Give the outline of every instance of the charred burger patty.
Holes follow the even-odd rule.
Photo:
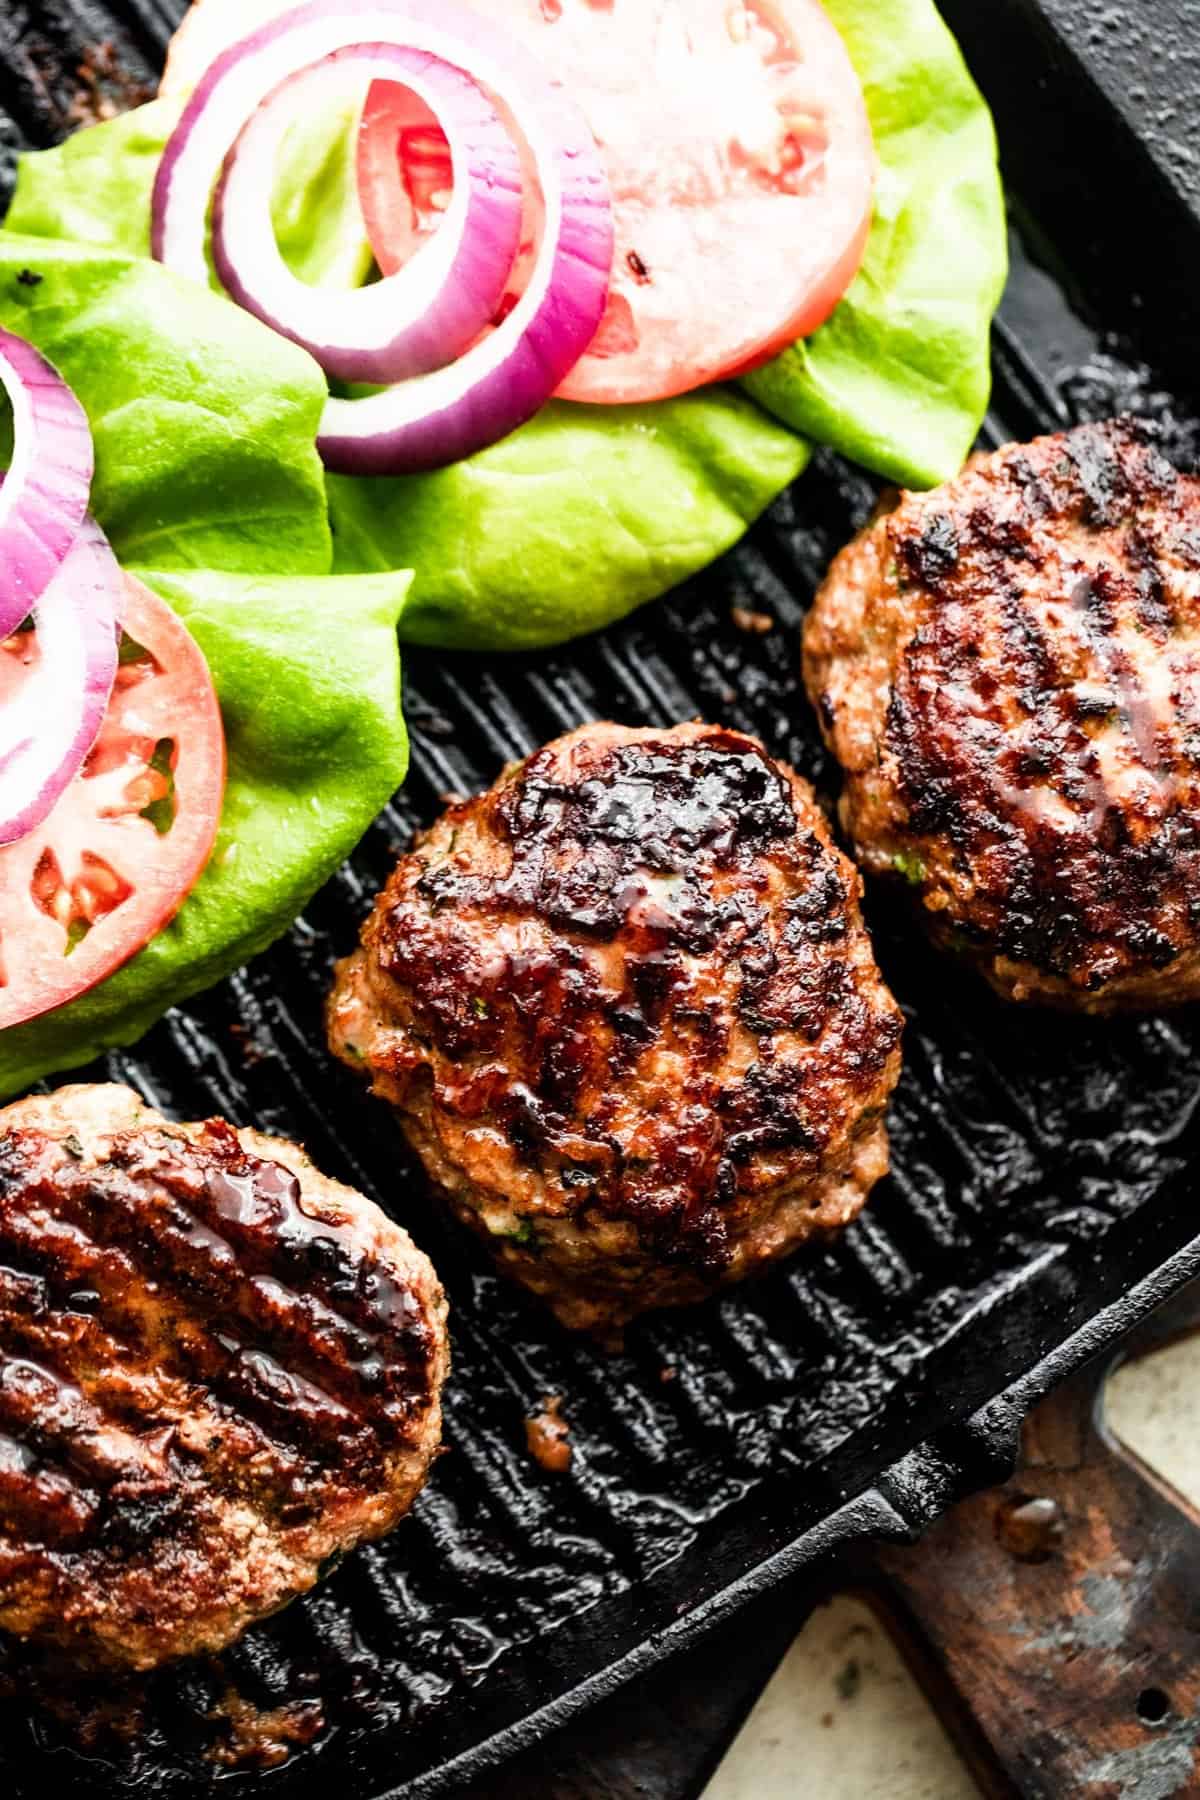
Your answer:
[[[182,1654],[221,1649],[249,1624],[312,1585],[329,1557],[393,1527],[421,1489],[440,1438],[439,1394],[447,1364],[444,1295],[429,1262],[371,1202],[318,1174],[296,1146],[222,1123],[170,1125],[125,1087],[76,1087],[7,1107],[0,1123],[0,1626],[91,1665],[145,1669]]]
[[[362,947],[341,966],[329,1009],[332,1048],[393,1105],[424,1164],[462,1218],[488,1238],[504,1267],[546,1299],[564,1323],[609,1335],[642,1309],[693,1300],[853,1218],[888,1163],[884,1110],[899,1069],[900,1016],[877,971],[859,911],[859,877],[835,847],[809,789],[751,738],[710,726],[633,730],[598,723],[557,741],[505,774],[487,794],[451,809],[400,862],[362,933]]]
[[[1200,480],[1176,472],[1142,425],[1120,421],[1082,427],[978,459],[954,483],[929,494],[906,494],[836,560],[806,626],[805,675],[828,741],[845,770],[842,821],[864,868],[912,882],[938,939],[975,960],[1000,993],[1094,1011],[1181,1002],[1200,994]]]

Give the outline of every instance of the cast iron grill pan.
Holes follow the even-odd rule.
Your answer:
[[[735,552],[684,590],[601,636],[550,654],[500,660],[409,655],[405,673],[415,767],[406,788],[282,943],[218,989],[170,1015],[132,1053],[111,1056],[82,1077],[125,1080],[179,1118],[217,1113],[304,1141],[320,1166],[378,1198],[431,1254],[452,1295],[455,1369],[447,1405],[447,1453],[413,1514],[388,1541],[353,1554],[319,1590],[248,1634],[218,1665],[186,1666],[151,1680],[138,1726],[119,1749],[102,1736],[84,1756],[48,1714],[29,1705],[24,1653],[0,1643],[0,1783],[10,1795],[188,1796],[213,1786],[211,1710],[227,1686],[264,1710],[305,1701],[325,1719],[317,1740],[268,1777],[228,1772],[223,1786],[266,1780],[279,1797],[338,1794],[348,1800],[457,1791],[501,1756],[693,1635],[758,1588],[854,1535],[915,1532],[960,1494],[1005,1471],[1023,1408],[1054,1379],[1133,1323],[1200,1266],[1192,1197],[1200,1147],[1200,1023],[1193,1012],[1101,1025],[1010,1009],[928,949],[890,895],[871,895],[870,917],[884,973],[907,1010],[906,1069],[892,1112],[894,1172],[861,1220],[831,1247],[703,1308],[642,1323],[615,1359],[571,1339],[505,1283],[427,1197],[388,1115],[324,1052],[320,1011],[333,957],[347,950],[396,852],[451,792],[470,792],[547,738],[596,717],[663,724],[701,715],[753,731],[831,794],[835,785],[798,680],[797,629],[826,563],[875,505],[877,484],[825,452]],[[1087,326],[1016,243],[1013,281],[994,335],[996,399],[983,436],[989,445],[1128,408],[1163,420],[1179,456],[1195,456],[1195,412],[1105,337],[1102,303]],[[52,143],[97,106],[150,85],[178,10],[176,0],[115,0],[111,9],[59,0],[44,6],[6,5],[0,20],[0,100],[5,145]],[[525,1452],[523,1418],[547,1393],[563,1394],[575,1453],[568,1477],[546,1476]],[[733,608],[770,613],[776,627],[761,637],[735,627]]]

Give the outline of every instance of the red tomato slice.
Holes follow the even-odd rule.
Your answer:
[[[383,275],[394,274],[434,232],[453,193],[453,168],[448,142],[433,113],[415,93],[394,82],[377,82],[371,86],[364,106],[357,149],[357,176],[369,241]]]
[[[861,87],[841,37],[816,0],[491,0],[488,16],[509,23],[586,113],[604,157],[614,202],[617,248],[609,307],[591,348],[560,390],[564,398],[605,403],[661,399],[754,366],[815,329],[829,316],[859,268],[869,231],[875,155]],[[385,272],[405,261],[421,228],[413,165],[403,142],[414,102],[392,87],[392,101],[372,95],[360,142],[360,188],[369,239]],[[427,146],[439,135],[429,115],[422,123]],[[449,172],[443,141],[440,182]]]
[[[15,1025],[64,1004],[113,973],[173,917],[207,863],[216,837],[224,789],[225,749],[220,712],[204,656],[174,612],[138,582],[126,576],[122,661],[100,734],[82,769],[41,827],[0,852],[0,1029]],[[0,643],[0,706],[32,667],[27,641],[20,637]]]
[[[434,114],[415,93],[394,82],[375,82],[369,90],[363,110],[357,147],[357,184],[368,240],[383,275],[395,274],[436,230],[453,194],[453,169],[450,148]],[[499,324],[527,287],[541,237],[544,212],[532,155],[505,109],[500,109],[520,150],[523,186],[521,242],[508,288],[495,319]]]

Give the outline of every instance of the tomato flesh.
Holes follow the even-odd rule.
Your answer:
[[[449,144],[433,113],[415,93],[394,82],[376,82],[370,87],[364,105],[357,146],[357,184],[367,237],[382,275],[395,274],[436,230],[453,194],[453,168]],[[500,111],[519,150],[522,176],[522,227],[518,252],[495,323],[499,324],[529,284],[542,234],[544,211],[533,158],[521,134],[501,106]]]
[[[602,153],[613,199],[617,246],[608,308],[591,348],[559,390],[564,398],[605,404],[662,399],[756,365],[824,323],[858,271],[869,231],[875,156],[862,92],[845,46],[817,0],[492,0],[488,15],[508,24],[585,112]],[[414,158],[405,148],[413,101],[402,89],[379,86],[368,101],[359,146],[360,191],[370,242],[385,273],[399,266],[415,246]],[[532,260],[528,217],[525,250],[511,285],[520,293]],[[421,138],[427,150],[441,134],[427,117]],[[445,182],[450,166],[444,154],[438,178]]]
[[[0,1029],[16,1025],[64,1004],[113,973],[170,920],[195,884],[211,853],[219,823],[225,776],[225,748],[220,712],[203,654],[172,610],[128,575],[125,579],[122,660],[101,731],[81,771],[42,824],[20,841],[0,849]],[[23,635],[0,643],[0,706],[27,677],[31,660]]]
[[[369,240],[383,275],[395,273],[434,232],[453,192],[453,167],[448,143],[431,109],[415,93],[397,83],[377,82],[370,88],[363,112],[358,143],[358,182]]]

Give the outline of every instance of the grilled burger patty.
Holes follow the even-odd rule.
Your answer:
[[[804,634],[806,679],[828,742],[846,771],[841,817],[859,860],[872,873],[901,875],[917,888],[936,938],[975,960],[1001,994],[1095,1011],[1187,1001],[1200,991],[1200,479],[1178,473],[1156,448],[1149,428],[1125,420],[1089,425],[975,460],[958,480],[930,494],[906,494],[835,561]]]
[[[632,730],[598,723],[557,741],[505,774],[487,794],[451,809],[400,862],[363,931],[361,949],[340,966],[329,1014],[332,1048],[393,1105],[425,1166],[461,1217],[488,1239],[504,1268],[546,1299],[564,1323],[609,1336],[642,1309],[696,1299],[855,1216],[888,1163],[884,1107],[899,1073],[900,1013],[879,977],[859,911],[860,879],[836,847],[808,788],[751,738],[709,726]]]
[[[371,1202],[318,1174],[298,1147],[217,1121],[170,1125],[125,1087],[75,1087],[7,1107],[0,1122],[0,1626],[93,1666],[145,1669],[182,1654],[214,1651],[315,1582],[327,1558],[393,1527],[422,1487],[440,1439],[440,1389],[447,1367],[444,1296],[429,1262]]]

